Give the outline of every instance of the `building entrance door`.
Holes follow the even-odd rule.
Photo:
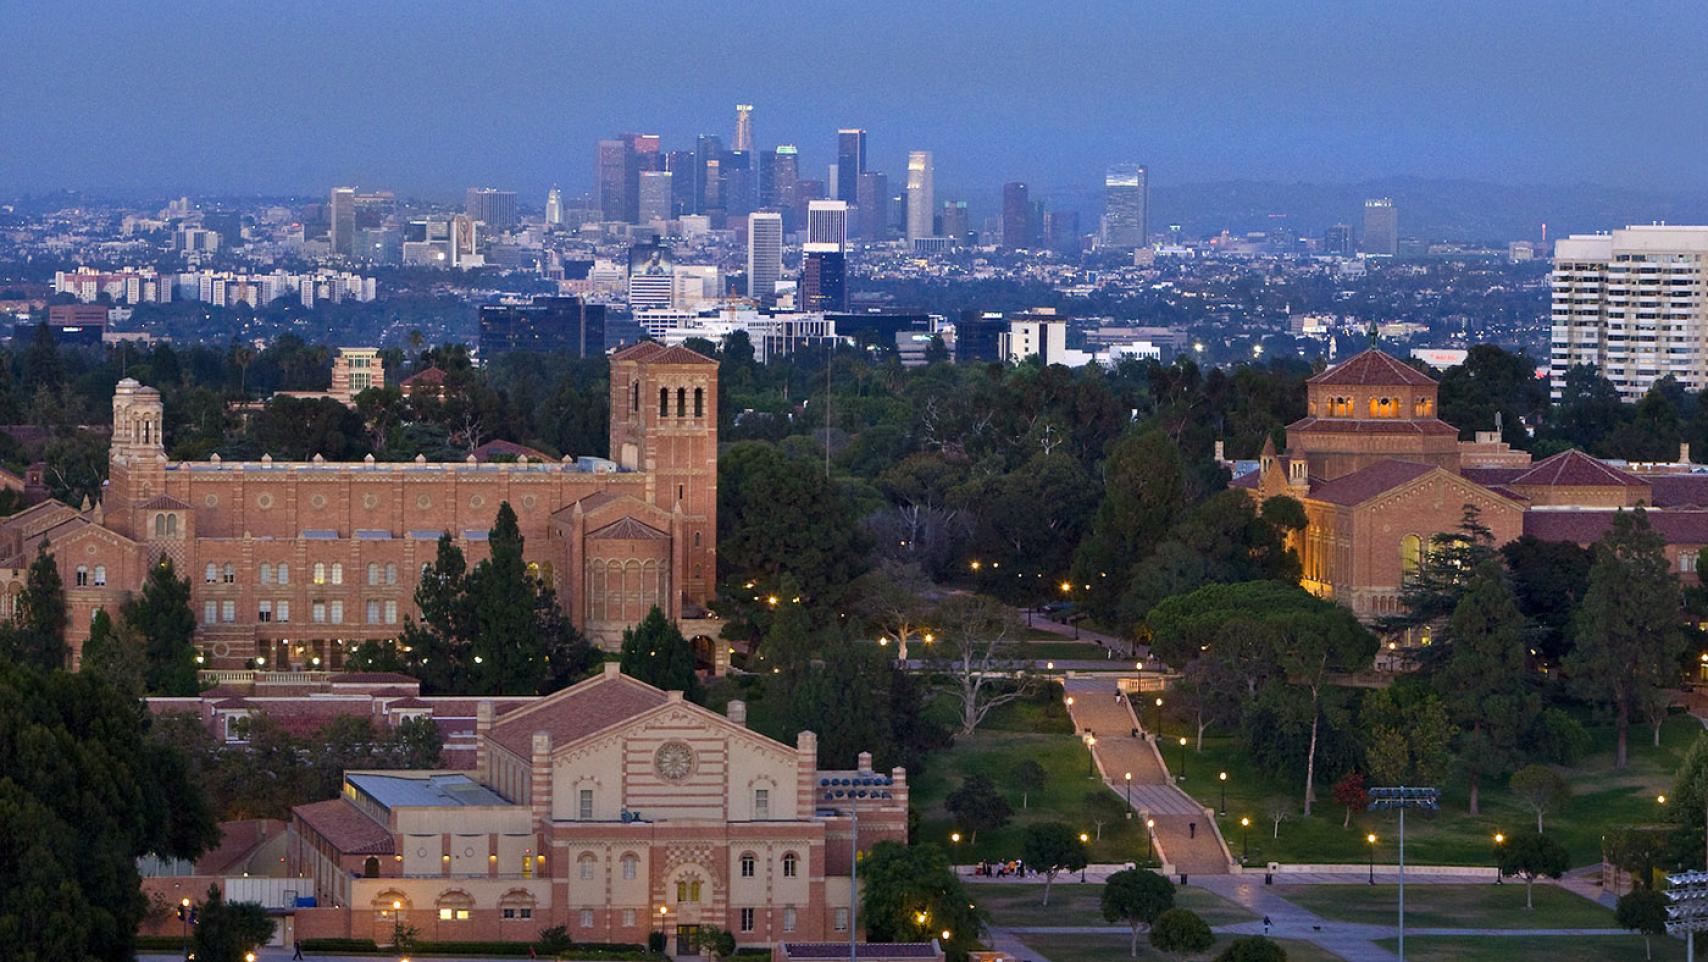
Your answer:
[[[700,953],[700,925],[681,925],[676,926],[676,937],[677,941],[676,952],[677,956],[696,955]]]

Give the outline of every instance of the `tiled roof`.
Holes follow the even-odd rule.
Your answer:
[[[413,689],[419,686],[418,680],[408,675],[392,672],[350,672],[335,676],[333,680],[334,685],[340,682],[367,684],[377,683],[398,684]]]
[[[1458,429],[1436,418],[1418,419],[1376,419],[1307,417],[1286,426],[1287,433],[1387,434],[1444,435],[1458,436]]]
[[[941,954],[936,942],[916,942],[912,943],[856,943],[854,953],[858,959],[872,960],[907,959],[935,959]],[[847,959],[851,953],[848,942],[787,942],[782,945],[783,958],[794,960],[828,960]]]
[[[1405,385],[1410,386],[1434,386],[1436,381],[1384,352],[1371,348],[1309,379],[1309,384],[1361,386]]]
[[[1261,475],[1260,471],[1253,471],[1239,476],[1232,479],[1229,483],[1229,488],[1256,489]]]
[[[1666,474],[1638,476],[1651,486],[1651,503],[1658,507],[1708,507],[1708,474],[1693,474]]]
[[[1570,449],[1543,460],[1507,483],[1514,486],[1533,485],[1564,486],[1647,486],[1645,481],[1625,471],[1615,468],[1576,449]]]
[[[186,502],[166,494],[161,494],[139,505],[138,509],[149,510],[163,509],[172,510],[186,510],[191,507]]]
[[[665,350],[663,346],[656,341],[639,341],[635,344],[617,351],[611,356],[613,360],[645,360]]]
[[[411,386],[418,384],[442,384],[446,377],[446,372],[436,366],[430,366],[403,379],[401,384]]]
[[[1570,542],[1587,545],[1599,540],[1610,529],[1617,510],[1578,510],[1574,509],[1552,510],[1533,509],[1525,512],[1523,519],[1524,533],[1542,540]],[[1708,545],[1708,511],[1690,510],[1650,510],[1644,514],[1653,530],[1671,545]]]
[[[551,735],[554,750],[666,703],[666,692],[622,674],[598,676],[557,693],[526,709],[504,715],[495,720],[491,733],[492,741],[526,758],[531,754],[533,733],[540,730]]]
[[[715,365],[717,362],[685,347],[679,346],[672,346],[645,359],[650,363],[691,364],[710,364]]]
[[[1383,460],[1351,474],[1314,486],[1308,496],[1313,500],[1348,506],[1362,503],[1377,495],[1413,480],[1436,469],[1432,464],[1395,460]]]
[[[659,540],[669,538],[666,534],[631,517],[625,517],[587,534],[588,539],[607,540]]]
[[[1530,469],[1529,465],[1520,467],[1467,467],[1462,469],[1461,473],[1466,479],[1485,486],[1503,485],[1509,483]]]
[[[339,798],[321,802],[298,806],[293,809],[294,815],[316,831],[343,854],[394,854],[393,837],[386,827],[374,821],[346,800]]]

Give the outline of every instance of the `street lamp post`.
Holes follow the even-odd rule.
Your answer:
[[[1147,844],[1146,849],[1146,857],[1148,863],[1154,856],[1153,841],[1153,836],[1155,824],[1154,818],[1147,817],[1145,821],[1146,831],[1145,835]]]
[[[1493,837],[1496,848],[1497,873],[1495,881],[1495,884],[1499,885],[1504,883],[1504,877],[1501,871],[1501,847],[1504,845],[1505,839],[1504,833],[1496,832]]]
[[[1180,771],[1179,780],[1184,781],[1186,777],[1186,748],[1188,740],[1185,736],[1181,736],[1178,741],[1180,748]]]
[[[1088,777],[1096,777],[1094,749],[1096,744],[1096,739],[1095,735],[1088,735],[1084,741],[1088,750]]]
[[[190,955],[189,942],[189,930],[191,910],[191,900],[187,897],[183,897],[180,902],[178,915],[183,923],[183,956],[187,961]]]
[[[1161,745],[1161,740],[1164,736],[1162,715],[1163,699],[1161,696],[1155,698],[1154,704],[1156,709],[1155,735],[1158,740],[1158,744]]]
[[[1369,833],[1366,837],[1369,851],[1369,876],[1368,881],[1370,885],[1375,885],[1374,870],[1374,853],[1377,840],[1377,836],[1373,833]]]
[[[1241,860],[1243,865],[1247,859],[1249,854],[1249,835],[1250,817],[1242,817],[1240,823],[1242,830],[1242,853]]]
[[[1086,873],[1088,866],[1088,853],[1082,853],[1083,858],[1081,873],[1081,883],[1085,883],[1087,878]],[[1086,832],[1080,832],[1079,837],[1083,850],[1088,845],[1090,838]]]
[[[1227,814],[1226,809],[1226,786],[1229,774],[1225,771],[1221,771],[1218,776],[1220,784],[1220,805],[1218,814],[1224,816]]]
[[[1131,817],[1132,796],[1131,792],[1132,786],[1132,772],[1124,772],[1124,778],[1126,790],[1126,802],[1129,810],[1128,817]]]
[[[1439,807],[1439,790],[1431,787],[1408,787],[1400,786],[1375,788],[1370,790],[1370,808],[1378,810],[1397,809],[1399,814],[1398,867],[1398,955],[1401,962],[1405,959],[1404,868],[1405,811],[1410,807],[1433,811]]]

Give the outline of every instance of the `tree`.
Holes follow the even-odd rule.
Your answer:
[[[535,944],[538,955],[546,958],[557,959],[569,954],[574,949],[574,944],[566,926],[559,925],[545,928],[541,930]]]
[[[1367,764],[1372,778],[1379,785],[1420,784],[1439,785],[1447,778],[1452,759],[1451,746],[1454,730],[1440,697],[1421,684],[1401,685],[1366,693],[1359,713],[1361,726],[1368,734],[1365,748]]]
[[[1557,771],[1545,765],[1530,764],[1513,773],[1509,781],[1511,793],[1529,806],[1536,815],[1538,833],[1544,832],[1544,815],[1565,805],[1572,795],[1570,783]]]
[[[1686,826],[1698,837],[1708,836],[1708,733],[1699,733],[1685,754],[1675,775],[1672,801],[1676,819]],[[1703,843],[1708,847],[1708,839]]]
[[[1187,503],[1187,481],[1179,444],[1159,429],[1141,433],[1130,433],[1114,444],[1103,466],[1105,491],[1089,532],[1074,560],[1073,577],[1075,582],[1089,586],[1083,603],[1101,621],[1113,621],[1129,572],[1155,548]]]
[[[1235,939],[1216,957],[1215,962],[1287,962],[1287,952],[1277,943],[1263,936],[1243,936]]]
[[[1387,633],[1435,623],[1452,616],[1470,578],[1487,561],[1495,555],[1492,532],[1480,519],[1480,509],[1467,502],[1463,507],[1461,523],[1457,530],[1432,534],[1427,550],[1421,553],[1413,570],[1407,574],[1400,598],[1403,613],[1383,619],[1380,628]]]
[[[489,556],[470,573],[468,586],[471,620],[469,673],[474,694],[496,694],[538,691],[546,673],[534,609],[534,579],[530,577],[523,554],[524,542],[514,510],[506,500],[500,504],[493,528],[489,532]]]
[[[1011,807],[988,776],[975,774],[967,777],[960,786],[945,799],[945,807],[969,833],[969,841],[976,842],[978,832],[982,829],[995,829],[1006,825],[1011,817]]]
[[[906,661],[909,657],[909,644],[914,638],[923,636],[928,618],[928,606],[924,597],[931,589],[931,583],[917,565],[886,561],[856,581],[853,592],[857,610],[864,621],[884,638],[895,642],[897,661]]]
[[[0,941],[9,957],[30,960],[132,958],[136,928],[147,912],[135,861],[147,854],[193,859],[216,842],[218,829],[204,795],[190,778],[188,759],[177,748],[146,737],[152,720],[133,698],[93,674],[45,671],[25,665],[0,662],[0,862],[7,880],[0,888]]]
[[[877,843],[861,861],[861,920],[866,928],[866,938],[873,942],[923,941],[941,937],[943,930],[951,934],[942,944],[948,959],[965,962],[969,950],[977,948],[986,923],[986,914],[973,904],[943,850],[935,845],[908,846],[891,840]]]
[[[275,924],[261,904],[252,902],[226,902],[218,886],[210,886],[206,899],[199,908],[199,920],[193,931],[192,945],[195,959],[211,962],[243,962],[245,955],[268,941],[274,932]]]
[[[188,579],[178,578],[172,559],[163,557],[160,562],[150,567],[139,595],[124,606],[122,620],[142,636],[146,657],[145,687],[151,694],[181,698],[194,695],[198,690],[196,650],[193,641],[196,619],[190,603],[191,591]]]
[[[1130,955],[1136,957],[1140,929],[1153,923],[1174,905],[1175,887],[1166,877],[1146,869],[1124,869],[1111,874],[1106,882],[1100,897],[1100,907],[1105,921],[1127,923],[1131,930]]]
[[[1543,541],[1532,535],[1525,535],[1502,546],[1501,553],[1509,570],[1513,591],[1521,611],[1533,629],[1533,643],[1541,660],[1549,664],[1557,664],[1569,651],[1569,631],[1573,612],[1587,589],[1588,575],[1593,559],[1593,551],[1568,542]]]
[[[1501,772],[1517,757],[1520,739],[1540,707],[1540,699],[1531,689],[1526,639],[1526,624],[1498,561],[1485,559],[1465,584],[1446,630],[1446,655],[1435,678],[1436,688],[1459,730],[1459,762],[1468,779],[1469,814],[1478,815],[1481,778]]]
[[[1015,626],[1012,610],[994,599],[976,595],[957,595],[945,600],[935,611],[940,636],[932,655],[932,664],[945,691],[958,710],[961,735],[971,735],[995,707],[1029,696],[1036,682],[1028,671],[1029,663],[1012,656],[1009,634]]]
[[[793,674],[802,671],[817,655],[810,616],[799,587],[791,575],[785,574],[777,581],[775,601],[771,608],[758,652],[758,660],[763,668]]]
[[[1170,908],[1162,913],[1151,926],[1149,940],[1154,947],[1163,952],[1175,955],[1184,955],[1206,951],[1213,946],[1215,939],[1208,925],[1195,913],[1186,908]]]
[[[1569,869],[1569,854],[1564,846],[1550,836],[1539,832],[1516,834],[1497,847],[1498,868],[1502,877],[1521,876],[1526,880],[1526,909],[1533,909],[1532,892],[1534,880],[1539,877],[1558,879]]]
[[[97,610],[91,625],[90,637],[84,644],[80,661],[80,670],[100,677],[118,689],[139,698],[144,694],[144,681],[146,669],[146,654],[142,640],[136,631],[126,622],[115,623],[103,608]]]
[[[1616,906],[1616,921],[1623,928],[1637,932],[1643,936],[1645,945],[1645,959],[1652,959],[1651,936],[1666,934],[1666,926],[1670,901],[1664,893],[1650,888],[1636,888],[1620,897]]]
[[[1378,649],[1378,641],[1342,606],[1329,602],[1321,602],[1328,607],[1289,618],[1282,622],[1279,657],[1290,683],[1309,691],[1311,708],[1310,743],[1306,760],[1304,802],[1304,813],[1308,818],[1316,798],[1315,769],[1322,713],[1322,693],[1331,673],[1351,671],[1367,666]]]
[[[34,559],[27,569],[25,587],[17,599],[13,625],[6,631],[5,646],[14,661],[47,669],[63,668],[69,652],[65,641],[68,618],[63,584],[45,538],[39,545]]]
[[[721,962],[730,958],[735,954],[736,940],[733,934],[727,930],[716,926],[703,926],[700,931],[699,940],[702,948],[713,962]]]
[[[1632,715],[1641,712],[1659,690],[1678,685],[1681,660],[1686,642],[1682,631],[1680,591],[1665,554],[1665,540],[1651,528],[1645,511],[1641,508],[1616,513],[1609,533],[1597,543],[1587,590],[1574,619],[1575,648],[1565,661],[1567,670],[1584,696],[1612,710],[1617,732],[1615,767],[1623,770],[1628,761],[1628,736]],[[1653,730],[1658,745],[1659,724]]]
[[[1334,801],[1344,809],[1343,829],[1349,827],[1351,815],[1355,812],[1360,813],[1364,812],[1368,806],[1369,798],[1363,774],[1355,770],[1348,772],[1333,785],[1332,794]]]
[[[941,335],[933,335],[927,343],[924,358],[927,364],[947,363],[950,359],[950,354]]]
[[[1047,906],[1052,882],[1061,871],[1078,871],[1088,865],[1085,845],[1070,827],[1060,822],[1044,822],[1027,826],[1022,836],[1022,857],[1028,868],[1043,872],[1045,877],[1042,904]]]
[[[689,700],[699,700],[701,692],[692,650],[677,626],[669,621],[658,607],[654,606],[640,623],[624,631],[620,657],[621,670],[632,677],[665,690],[681,690]]]
[[[1029,794],[1042,790],[1047,783],[1047,774],[1043,768],[1035,759],[1027,758],[1019,762],[1010,773],[1010,783],[1022,792],[1022,809],[1028,808]]]
[[[1279,839],[1279,827],[1281,823],[1291,818],[1293,813],[1290,800],[1283,796],[1276,796],[1269,799],[1265,804],[1266,817],[1272,822],[1272,838]]]
[[[794,576],[804,596],[823,607],[836,604],[846,586],[862,573],[867,552],[854,503],[842,489],[825,477],[822,467],[813,471],[770,443],[748,441],[734,444],[718,458],[719,575],[726,583],[754,581],[764,595],[785,572]],[[731,591],[732,600],[740,600],[743,593]]]

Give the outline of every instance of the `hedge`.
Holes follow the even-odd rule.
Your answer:
[[[517,941],[420,941],[415,944],[413,955],[490,956],[525,957],[536,943]],[[618,943],[576,943],[567,958],[589,962],[652,962],[659,958],[638,945]],[[389,949],[384,952],[372,939],[334,938],[303,939],[300,944],[305,953],[340,954],[391,954]],[[161,946],[169,948],[177,947],[178,943]]]

